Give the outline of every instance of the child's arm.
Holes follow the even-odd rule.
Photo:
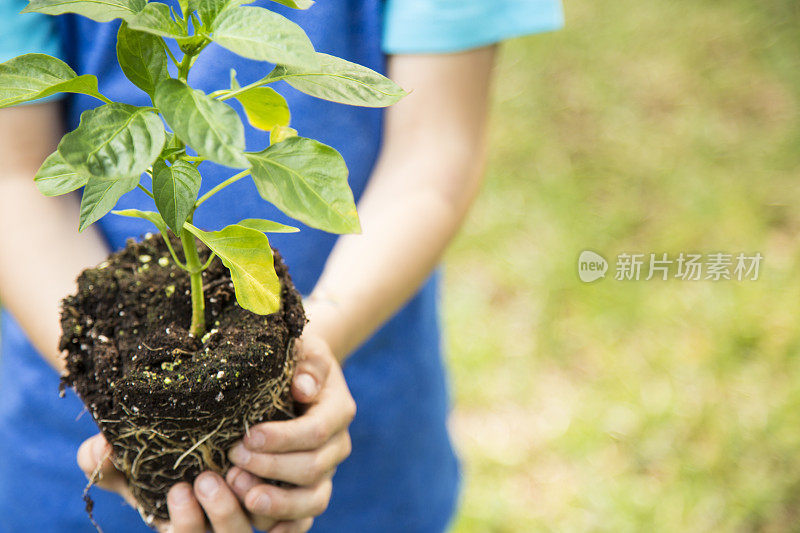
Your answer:
[[[64,365],[57,348],[60,333],[59,318],[59,301],[74,290],[76,277],[82,269],[100,263],[109,252],[98,231],[92,226],[79,235],[77,229],[79,199],[72,195],[55,198],[44,197],[36,188],[33,178],[45,158],[54,151],[63,131],[58,101],[0,110],[0,228],[0,301],[14,316],[37,349],[53,367],[61,371]]]
[[[384,146],[377,166],[358,207],[363,234],[343,236],[339,239],[307,304],[310,330],[327,339],[335,355],[342,360],[365,340],[409,298],[414,294],[431,273],[446,247],[456,233],[480,187],[486,149],[485,130],[491,72],[496,48],[492,46],[455,54],[394,56],[390,58],[389,76],[411,94],[386,111]]]

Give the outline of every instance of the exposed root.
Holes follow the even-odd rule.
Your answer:
[[[148,521],[168,518],[165,495],[174,484],[183,481],[192,482],[202,471],[211,470],[224,475],[231,465],[227,457],[228,448],[254,425],[266,420],[290,418],[294,416],[290,388],[295,363],[290,342],[285,372],[256,390],[240,392],[237,402],[221,411],[205,413],[187,413],[186,417],[166,417],[155,420],[127,410],[129,416],[122,420],[101,420],[101,428],[108,441],[113,445],[112,461],[128,480],[134,497],[141,505],[140,513]],[[173,468],[163,468],[165,462]],[[192,425],[187,427],[186,421],[192,421]],[[158,460],[166,456],[168,461]]]
[[[103,533],[102,529],[93,517],[94,502],[89,494],[89,489],[102,478],[101,470],[103,465],[112,454],[110,450],[97,465],[89,478],[86,486],[83,491],[82,498],[85,503],[85,509],[92,524],[94,526],[98,533]]]
[[[215,435],[226,421],[227,419],[223,418],[220,423],[214,431],[208,434],[201,439],[194,445],[180,456],[173,466],[173,469],[178,467],[183,459],[198,448],[203,443],[207,440]]]

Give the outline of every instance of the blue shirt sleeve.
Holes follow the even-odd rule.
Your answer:
[[[385,0],[383,49],[387,54],[416,53],[442,53],[453,52],[492,44],[508,38],[529,34],[555,30],[563,27],[563,12],[560,0]]]
[[[54,17],[36,13],[20,14],[20,12],[28,3],[24,0],[0,0],[0,62],[4,62],[16,56],[28,53],[43,53],[59,57],[61,56],[61,45],[56,26]]]

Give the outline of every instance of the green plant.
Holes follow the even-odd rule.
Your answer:
[[[242,0],[181,0],[178,14],[164,3],[139,0],[32,0],[24,11],[55,15],[74,12],[99,22],[122,19],[117,38],[117,60],[128,79],[151,97],[152,107],[139,107],[111,100],[99,92],[95,75],[78,75],[61,60],[44,54],[26,54],[0,64],[0,107],[7,107],[61,93],[81,93],[97,98],[104,104],[81,115],[79,127],[65,135],[34,177],[37,187],[46,196],[64,195],[83,187],[79,226],[80,232],[108,213],[146,219],[155,225],[164,239],[176,264],[190,274],[192,307],[191,334],[199,337],[205,332],[202,273],[217,256],[230,271],[239,305],[257,314],[270,314],[280,307],[280,284],[273,266],[272,253],[266,233],[299,231],[292,227],[263,219],[247,219],[216,231],[204,231],[192,225],[194,211],[215,194],[240,179],[251,176],[261,197],[308,226],[336,233],[359,232],[360,227],[345,161],[335,149],[299,135],[290,126],[290,112],[285,99],[268,85],[281,80],[309,95],[344,104],[374,107],[390,106],[406,94],[395,83],[368,68],[316,51],[303,30],[290,20],[265,8],[249,6]],[[197,58],[211,42],[247,58],[277,65],[259,80],[240,86],[232,69],[229,87],[207,94],[189,85],[189,73]],[[260,152],[245,152],[244,126],[235,110],[224,101],[238,99],[252,127],[270,132],[269,146]],[[201,182],[199,167],[205,160],[241,170],[198,198]],[[138,187],[153,199],[157,211],[132,210],[112,211],[121,196]],[[275,0],[290,8],[307,9],[314,3],[310,0]],[[196,238],[213,252],[206,264],[200,262]],[[181,262],[170,241],[170,232],[180,237],[184,258]],[[178,59],[164,39],[175,39],[182,57]],[[150,176],[150,189],[140,182],[142,175]]]

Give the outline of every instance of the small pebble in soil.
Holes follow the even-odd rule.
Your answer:
[[[209,331],[201,338],[201,342],[204,344],[208,342],[212,336],[218,333],[218,329],[214,328]]]
[[[167,267],[169,264],[169,258],[165,256],[160,258],[159,257],[158,264],[162,267]]]

